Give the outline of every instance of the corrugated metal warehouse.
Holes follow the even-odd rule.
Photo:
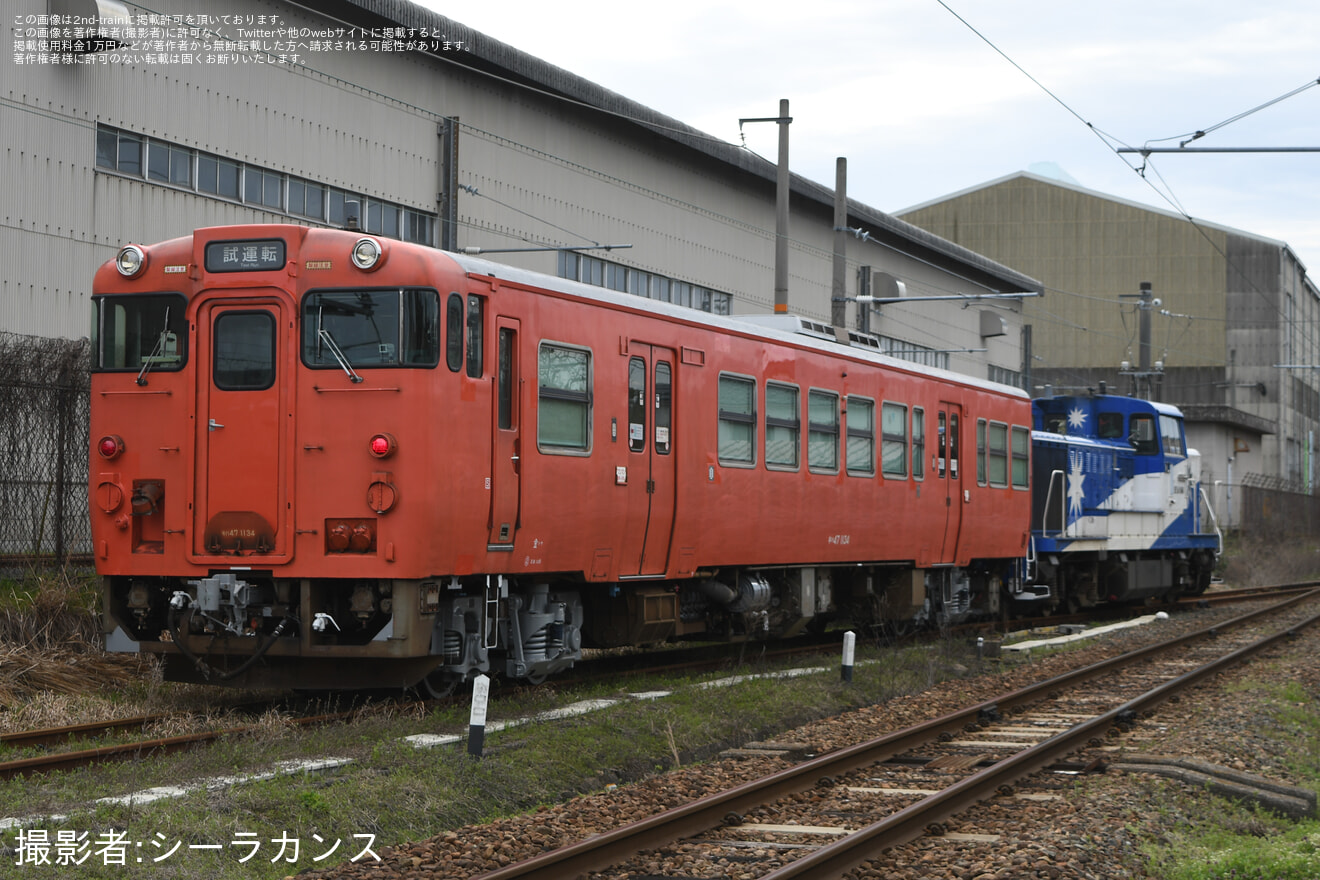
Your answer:
[[[4,68],[5,209],[0,330],[52,336],[84,336],[92,271],[123,243],[169,239],[201,226],[254,221],[341,225],[356,201],[366,230],[450,248],[576,248],[571,250],[492,254],[491,258],[719,313],[751,314],[772,312],[775,300],[776,168],[773,164],[403,0],[326,3],[318,13],[296,4],[239,0],[220,9],[183,0],[143,7],[106,0],[20,0],[14,13],[23,41]],[[847,225],[869,235],[847,237],[846,296],[870,275],[903,280],[907,296],[1036,292],[1040,286],[1030,278],[857,202],[849,203]],[[1024,364],[1019,299],[975,309],[928,302],[891,306],[867,317],[882,346],[896,354],[980,377],[1020,382]],[[832,317],[834,195],[830,188],[793,176],[788,234],[788,311],[828,326]],[[49,51],[51,14],[101,19],[102,36],[122,42],[85,55]],[[847,305],[847,322],[858,326],[857,305]]]
[[[1252,477],[1308,494],[1316,486],[1316,433],[1320,426],[1320,379],[1312,365],[1320,363],[1320,293],[1287,243],[1101,194],[1066,182],[1022,172],[903,211],[902,218],[1039,278],[1046,287],[1045,299],[1027,302],[1025,320],[1034,327],[1035,349],[1051,367],[1034,371],[1036,385],[1096,387],[1102,380],[1119,393],[1128,393],[1136,382],[1162,400],[1180,405],[1189,418],[1189,441],[1203,453],[1206,483],[1227,485]],[[1139,375],[1140,282],[1150,283],[1150,369]]]

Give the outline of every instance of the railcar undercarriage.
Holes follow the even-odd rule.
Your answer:
[[[380,579],[286,579],[261,571],[224,571],[193,579],[106,577],[107,648],[161,654],[168,679],[243,686],[330,689],[420,687],[434,695],[447,694],[476,675],[494,673],[535,683],[575,665],[585,647],[647,646],[675,639],[742,641],[790,638],[838,620],[878,630],[891,625],[939,626],[997,614],[1025,589],[1020,561],[981,561],[967,567],[836,566],[711,570],[682,581],[643,581],[594,585],[567,577],[519,580],[497,575],[417,581]]]

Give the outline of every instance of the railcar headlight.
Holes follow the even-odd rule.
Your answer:
[[[130,244],[120,249],[116,258],[116,267],[120,274],[127,278],[135,277],[145,269],[147,258],[144,250],[139,246]]]
[[[354,265],[367,272],[377,267],[383,254],[383,247],[376,239],[364,237],[358,240],[352,247],[351,258]]]

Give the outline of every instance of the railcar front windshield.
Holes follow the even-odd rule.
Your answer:
[[[91,334],[94,371],[177,371],[185,366],[187,354],[186,298],[178,293],[95,296],[92,300],[93,308]]]
[[[301,334],[303,363],[312,368],[343,369],[336,350],[352,368],[390,367],[433,367],[438,363],[440,346],[439,297],[435,290],[416,289],[391,289],[387,290],[336,290],[312,292],[303,301]]]

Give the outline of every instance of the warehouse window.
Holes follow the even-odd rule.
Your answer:
[[[280,174],[250,166],[244,168],[244,202],[277,209],[282,208],[284,204],[283,193],[283,180]]]
[[[204,153],[198,153],[197,187],[199,191],[237,200],[239,196],[240,164],[216,156]]]
[[[148,179],[167,182],[174,185],[188,187],[192,184],[192,156],[191,151],[153,140],[149,145]]]
[[[786,469],[796,469],[799,464],[799,438],[800,434],[799,389],[795,386],[767,382],[765,393],[765,459],[767,467]]]
[[[809,390],[808,399],[808,463],[810,469],[828,472],[838,472],[839,423],[838,394],[815,390]]]
[[[1011,430],[1011,480],[1014,488],[1027,488],[1028,484],[1029,462],[1029,432],[1027,428],[1020,426],[1013,426]]]
[[[538,392],[537,435],[539,448],[550,451],[589,451],[592,401],[591,386],[591,356],[589,350],[542,342],[538,354]]]
[[[874,401],[849,395],[846,399],[847,469],[849,474],[870,476],[875,474],[875,430]]]
[[[749,465],[754,463],[756,414],[755,407],[756,386],[754,380],[737,376],[721,374],[718,383],[718,456],[721,464]]]
[[[435,217],[401,205],[348,192],[255,165],[239,162],[170,142],[100,125],[96,129],[96,167],[173,188],[259,206],[264,209],[337,226],[346,226],[349,214],[347,202],[356,202],[357,227],[376,234],[429,245],[434,241]]]
[[[907,473],[907,406],[899,404],[885,402],[882,406],[882,473],[888,477],[905,477]]]
[[[325,197],[325,188],[311,181],[290,177],[288,187],[288,213],[316,219],[322,219],[326,216]]]

